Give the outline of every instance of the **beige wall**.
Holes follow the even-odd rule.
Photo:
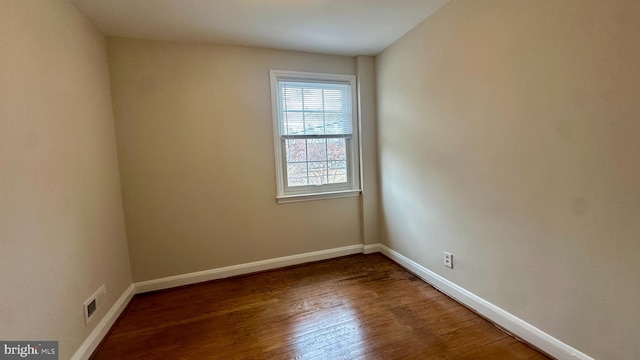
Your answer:
[[[119,39],[109,39],[110,70],[115,113],[122,187],[133,276],[135,281],[139,281],[361,243],[359,201],[357,197],[276,205],[276,190],[269,75],[269,69],[355,74],[355,62],[353,58],[238,47]]]
[[[117,159],[109,86],[105,38],[65,0],[2,0],[0,7],[0,340],[60,340],[60,359],[69,359],[114,302],[131,283],[118,174]],[[82,303],[103,284],[107,287],[107,302],[89,326],[84,325]]]
[[[379,134],[384,243],[430,269],[597,359],[637,359],[640,355],[640,90],[640,4],[636,1],[515,1],[511,0],[452,1],[377,57]],[[442,266],[443,250],[454,253],[455,271]]]
[[[376,106],[375,71],[375,58],[370,56],[357,56],[356,63],[358,88],[359,116],[361,151],[361,167],[362,179],[361,184],[362,188],[361,205],[362,242],[366,245],[376,244],[380,242],[379,231],[378,176]]]

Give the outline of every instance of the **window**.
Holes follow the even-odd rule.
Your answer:
[[[271,75],[277,182],[278,186],[277,197],[279,203],[333,197],[355,196],[359,194],[359,156],[357,116],[354,108],[355,100],[355,76],[278,71],[272,70]]]

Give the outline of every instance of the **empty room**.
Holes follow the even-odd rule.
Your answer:
[[[640,1],[629,0],[0,0],[0,359],[495,359],[640,360]]]

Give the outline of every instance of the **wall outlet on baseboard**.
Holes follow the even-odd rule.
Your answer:
[[[450,268],[453,269],[453,256],[452,254],[448,252],[444,252],[444,264],[445,266]]]
[[[106,290],[104,284],[90,297],[84,302],[83,307],[85,322],[85,324],[89,324],[93,318],[98,309],[104,305],[106,301]]]

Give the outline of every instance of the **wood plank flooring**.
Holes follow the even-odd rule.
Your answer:
[[[351,256],[315,263],[204,283],[158,292],[135,296],[121,317],[93,355],[92,359],[404,359],[549,359],[499,330],[488,322],[433,288],[380,254]]]

